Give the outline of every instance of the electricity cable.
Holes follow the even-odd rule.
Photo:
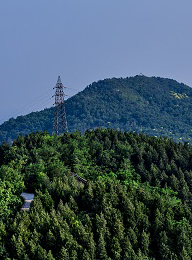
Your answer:
[[[6,118],[10,118],[22,111],[26,108],[27,109],[32,106],[39,102],[40,101],[45,98],[45,94],[46,95],[52,91],[52,88],[50,89],[46,92],[43,94],[42,94],[38,97],[33,100],[27,104],[17,109],[16,110],[16,111],[10,114],[9,114],[6,116],[0,119],[0,122],[4,121]]]
[[[38,97],[34,99],[30,102],[28,104],[24,105],[21,107],[17,109],[12,113],[7,115],[4,117],[0,119],[0,123],[1,121],[3,124],[3,122],[6,118],[10,118],[15,116],[16,114],[21,113],[22,113],[35,105],[44,99],[47,94],[51,92],[54,89],[52,88],[50,89],[46,92],[42,94]],[[51,99],[50,97],[49,99],[45,101],[36,107],[35,108],[35,109],[41,106]],[[71,90],[72,91],[78,91],[80,90],[69,87],[66,87],[66,88]],[[66,100],[72,96],[69,95],[64,95],[68,97]]]

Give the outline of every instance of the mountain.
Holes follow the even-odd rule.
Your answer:
[[[192,89],[188,86],[171,79],[156,77],[147,77],[142,75],[138,75],[134,77],[124,78],[115,78],[102,80],[93,83],[71,98],[66,101],[66,110],[68,123],[70,132],[77,130],[84,132],[88,129],[92,129],[99,127],[119,129],[125,131],[131,131],[142,132],[159,137],[160,136],[167,136],[178,142],[192,142]],[[53,121],[53,107],[39,112],[34,112],[24,116],[20,116],[15,119],[12,118],[8,121],[3,123],[0,127],[0,143],[4,140],[10,142],[16,138],[19,134],[23,135],[35,131],[42,131],[46,130],[51,133]]]

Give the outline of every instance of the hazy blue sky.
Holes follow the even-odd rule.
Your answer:
[[[192,7],[192,0],[69,0],[0,0],[0,7],[0,118],[1,122],[9,117],[28,113],[33,110],[49,107],[55,102],[49,98],[55,93],[50,89],[55,86],[59,74],[64,85],[72,88],[66,90],[66,94],[73,95],[94,81],[106,78],[132,76],[142,73],[148,76],[158,76],[172,78],[192,86],[192,17],[191,13]],[[22,110],[17,110],[22,107]]]

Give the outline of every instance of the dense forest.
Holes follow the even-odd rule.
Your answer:
[[[0,148],[0,259],[81,259],[87,260],[96,259],[117,260],[132,259],[138,260],[145,259],[169,259],[180,260],[192,258],[192,147],[187,143],[175,143],[171,139],[152,137],[142,133],[138,134],[133,132],[128,133],[112,129],[96,129],[92,131],[88,130],[83,134],[78,131],[57,136],[52,136],[47,132],[43,132],[29,134],[24,137],[19,136],[10,147],[4,142]],[[20,195],[23,190],[35,193],[35,199],[29,213],[19,210],[23,202]],[[77,174],[87,180],[86,184],[79,182],[71,173]]]
[[[138,76],[126,78],[115,78],[102,80],[93,83],[82,91],[66,101],[66,106],[67,118],[70,132],[78,130],[83,133],[88,129],[95,129],[96,127],[105,128],[109,126],[115,129],[125,131],[133,131],[147,133],[154,136],[167,136],[178,142],[188,142],[192,144],[192,89],[184,84],[178,82],[174,80],[157,77],[147,77],[139,74]],[[18,134],[23,135],[33,132],[46,130],[52,134],[53,116],[53,107],[39,112],[34,112],[25,116],[20,116],[15,119],[12,118],[0,126],[0,140],[1,144],[5,140],[10,143],[17,138]]]

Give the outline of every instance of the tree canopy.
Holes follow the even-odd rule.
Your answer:
[[[158,138],[143,134],[130,133],[109,129],[96,129],[92,131],[88,130],[83,134],[78,131],[57,136],[50,136],[48,132],[28,134],[24,137],[19,136],[10,147],[4,143],[0,148],[0,259],[6,259],[139,259],[192,259],[192,206],[191,202],[192,190],[192,148],[188,143],[178,144],[167,138]],[[35,198],[29,213],[18,210],[22,204],[22,199],[20,195],[23,190],[35,193]],[[74,173],[88,181],[84,185],[75,178]]]

